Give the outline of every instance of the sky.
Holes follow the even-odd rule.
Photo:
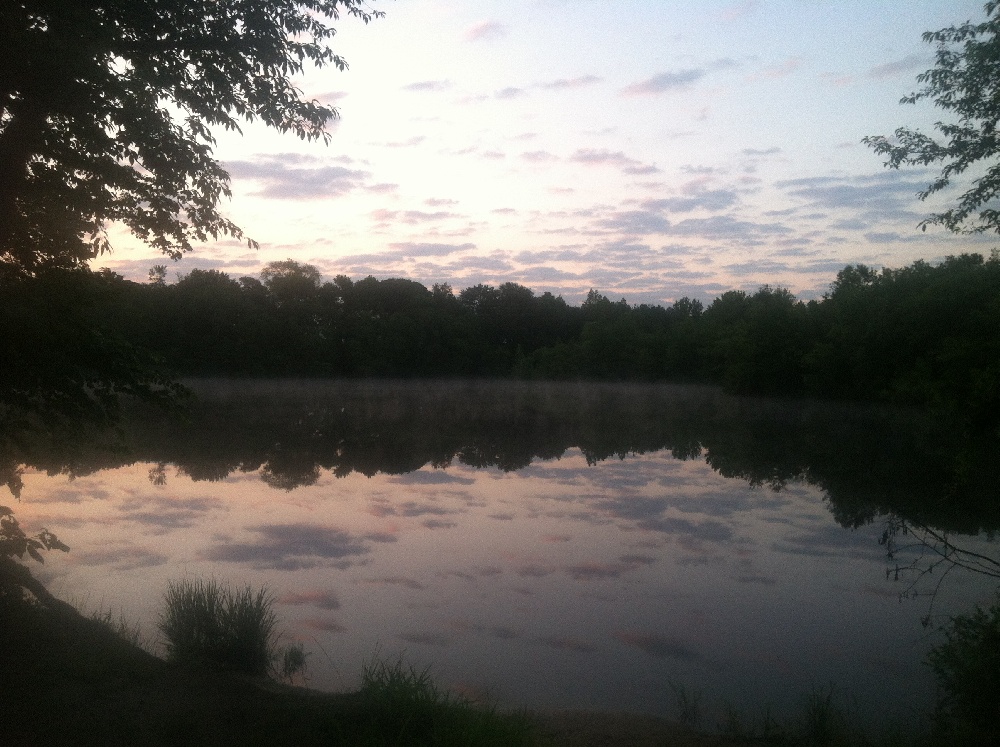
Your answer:
[[[936,173],[926,169],[886,170],[881,157],[860,141],[867,135],[889,135],[901,125],[927,130],[946,114],[928,104],[902,106],[899,99],[920,87],[915,76],[933,66],[935,49],[920,34],[983,17],[982,0],[373,0],[371,7],[386,14],[368,25],[342,17],[332,47],[349,63],[349,70],[313,69],[294,79],[305,97],[338,107],[328,146],[248,125],[240,135],[219,132],[215,154],[232,176],[233,195],[222,210],[260,244],[258,251],[230,238],[204,244],[175,264],[118,228],[110,232],[114,251],[93,263],[143,282],[152,264],[168,264],[168,282],[198,267],[254,277],[270,261],[291,259],[316,266],[325,278],[406,277],[425,284],[448,283],[455,289],[512,281],[580,304],[592,287],[614,300],[667,305],[684,295],[708,302],[731,289],[753,292],[763,284],[786,287],[803,300],[821,297],[847,263],[891,268],[968,251],[988,254],[995,240],[917,227],[936,204],[916,197]]]

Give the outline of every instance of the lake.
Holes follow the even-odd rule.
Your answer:
[[[990,600],[998,581],[944,565],[920,577],[936,557],[923,527],[963,548],[998,557],[995,463],[919,414],[847,405],[738,399],[707,388],[495,382],[191,382],[200,397],[184,420],[136,409],[119,436],[88,433],[54,446],[28,443],[0,466],[21,500],[10,503],[25,530],[48,527],[72,548],[31,569],[54,593],[88,611],[111,610],[139,623],[150,645],[158,646],[156,622],[169,581],[204,577],[271,588],[287,641],[302,641],[308,654],[307,685],[329,691],[356,688],[363,663],[376,654],[425,667],[446,687],[507,706],[566,707],[677,715],[677,692],[700,693],[705,726],[712,727],[730,706],[757,717],[767,709],[778,718],[797,713],[810,689],[832,686],[844,705],[873,725],[924,717],[934,701],[934,682],[922,659],[948,617]],[[884,534],[905,523],[909,533]]]

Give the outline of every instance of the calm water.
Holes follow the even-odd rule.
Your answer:
[[[329,690],[352,689],[373,652],[427,666],[445,686],[507,705],[595,708],[675,715],[673,684],[701,692],[709,725],[731,704],[751,714],[795,712],[810,689],[834,683],[846,704],[877,723],[928,712],[934,683],[921,659],[936,639],[932,626],[989,598],[997,582],[964,572],[951,572],[934,597],[900,593],[932,591],[937,580],[886,571],[919,558],[920,546],[889,561],[880,541],[889,515],[949,530],[957,545],[997,555],[989,516],[943,511],[941,500],[961,473],[970,498],[992,490],[992,475],[958,470],[947,441],[883,411],[726,398],[711,390],[647,387],[503,384],[328,383],[276,384],[199,384],[203,398],[187,424],[138,413],[122,444],[110,448],[92,434],[65,449],[21,453],[21,500],[12,506],[25,529],[47,526],[73,548],[34,570],[53,592],[88,610],[122,610],[155,643],[162,596],[170,580],[196,576],[268,585],[277,595],[285,636],[309,650],[308,685]]]

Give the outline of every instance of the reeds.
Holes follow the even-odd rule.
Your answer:
[[[181,664],[235,672],[256,676],[267,675],[275,655],[277,617],[273,611],[274,597],[265,587],[255,591],[249,585],[236,589],[213,580],[197,579],[170,583],[165,596],[165,610],[158,626],[166,638],[166,652],[169,660]]]

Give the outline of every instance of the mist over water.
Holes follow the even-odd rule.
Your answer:
[[[429,666],[441,684],[509,706],[593,708],[674,715],[673,683],[699,690],[712,718],[728,703],[754,714],[768,705],[776,715],[796,712],[809,688],[833,683],[865,717],[881,722],[929,712],[934,684],[922,657],[936,639],[920,620],[930,612],[938,623],[990,597],[995,581],[953,572],[933,597],[899,598],[902,593],[934,590],[911,573],[885,572],[919,558],[919,547],[888,562],[881,540],[889,515],[948,531],[967,546],[995,556],[996,515],[980,509],[995,492],[995,474],[966,447],[959,461],[948,440],[916,414],[812,403],[737,399],[703,388],[523,383],[525,382],[197,382],[200,399],[185,422],[136,411],[121,441],[94,438],[7,456],[23,466],[18,517],[24,527],[46,526],[73,548],[36,571],[53,592],[88,609],[122,609],[155,643],[157,618],[168,581],[192,576],[268,585],[277,594],[285,636],[306,643],[311,687],[350,690],[373,652]]]

